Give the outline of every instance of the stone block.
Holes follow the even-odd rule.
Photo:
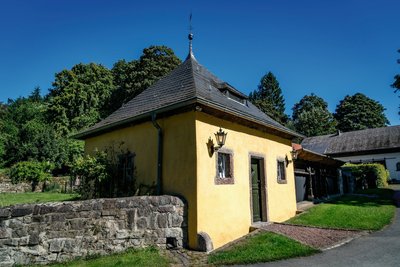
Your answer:
[[[56,253],[51,253],[53,254],[49,254],[47,257],[47,261],[50,262],[56,262],[58,254]]]
[[[167,228],[168,226],[168,219],[167,214],[158,214],[157,217],[157,224],[158,228]]]
[[[115,216],[117,213],[117,211],[115,210],[103,210],[101,214],[103,216]]]
[[[166,237],[181,237],[183,236],[182,229],[178,228],[167,228],[166,230],[165,228],[165,233]]]
[[[141,247],[142,245],[142,240],[138,238],[134,238],[136,239],[131,239],[130,241],[133,246],[136,247]]]
[[[60,205],[57,207],[56,208],[56,212],[60,213],[64,213],[73,212],[74,210],[74,208],[72,204],[66,203],[62,203],[62,205]]]
[[[98,211],[96,210],[102,210],[103,208],[103,204],[101,202],[97,201],[93,203],[92,206],[92,210]]]
[[[19,246],[26,246],[28,245],[29,237],[30,236],[23,236],[25,237],[21,237],[19,240]]]
[[[117,200],[116,204],[116,208],[119,209],[124,209],[128,207],[128,203],[126,199],[119,199],[121,200]]]
[[[33,210],[33,206],[29,205],[25,205],[23,206],[17,206],[11,210],[11,216],[14,217],[21,217],[27,215],[32,214]]]
[[[139,217],[146,217],[151,215],[152,211],[150,207],[151,206],[143,206],[137,209],[137,213]]]
[[[92,206],[91,203],[87,202],[83,202],[80,206],[78,210],[81,211],[90,211],[92,210]]]
[[[177,214],[169,214],[169,216],[171,220],[170,228],[171,227],[180,227],[182,226],[183,218],[183,217]]]
[[[213,250],[213,245],[212,241],[210,237],[207,233],[203,232],[199,232],[197,236],[198,242],[197,249],[200,251],[204,252],[208,252],[212,250]]]
[[[23,223],[27,224],[31,224],[32,222],[32,216],[25,216],[23,219]]]
[[[81,240],[77,240],[72,238],[69,238],[64,240],[64,246],[62,250],[63,252],[68,253],[73,253],[78,251],[80,247]]]
[[[36,231],[36,233],[34,232],[30,234],[29,237],[28,245],[31,246],[40,244],[39,243],[39,235]]]
[[[66,224],[67,226],[66,222],[62,222],[57,221],[50,223],[47,228],[48,230],[59,231],[62,236],[62,232],[67,229]]]
[[[74,230],[80,230],[84,229],[84,228],[86,224],[85,220],[84,219],[76,218],[77,219],[72,219],[67,221],[67,225],[69,225],[69,229]]]
[[[139,218],[136,223],[137,229],[147,229],[148,225],[147,219],[143,217],[141,218]]]
[[[61,252],[62,248],[63,249],[65,241],[64,239],[54,239],[49,241],[49,251],[52,252]]]
[[[11,212],[10,208],[0,208],[0,218],[7,218],[11,216]]]
[[[12,233],[11,229],[3,227],[1,227],[0,230],[0,239],[11,238],[12,234]]]
[[[117,230],[116,233],[116,238],[119,239],[126,239],[130,237],[128,236],[130,236],[128,231],[126,230]]]
[[[48,205],[42,204],[40,207],[39,214],[43,215],[46,214],[52,213],[55,212],[56,208],[56,207]],[[38,205],[37,205],[38,207],[40,206]]]
[[[164,196],[160,196],[160,200],[159,203],[161,206],[171,204],[171,196],[170,196],[162,195]]]
[[[52,214],[51,217],[51,222],[65,222],[66,219],[64,214],[56,213],[54,214]]]
[[[44,216],[40,215],[33,215],[32,218],[32,222],[36,223],[40,223],[44,222]]]
[[[161,213],[166,213],[173,212],[175,211],[175,207],[172,205],[168,205],[164,206],[161,206],[157,208],[157,211]]]
[[[26,228],[24,227],[18,227],[20,228],[16,228],[12,233],[12,237],[18,238],[23,237],[28,235],[28,232]]]
[[[3,243],[8,246],[13,246],[15,247],[19,245],[18,241],[20,240],[17,238],[11,238],[9,239],[4,239],[7,240]]]
[[[131,210],[126,210],[127,216],[127,224],[130,229],[133,229],[134,227],[135,219],[137,215],[136,214],[136,209],[129,209]]]
[[[116,200],[114,199],[104,199],[104,203],[102,204],[103,208],[103,210],[108,210],[117,208],[116,207]]]

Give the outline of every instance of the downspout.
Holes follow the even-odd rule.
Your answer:
[[[158,143],[157,148],[158,146],[157,167],[157,186],[156,193],[157,195],[161,195],[162,193],[162,155],[163,149],[162,151],[163,145],[163,137],[162,130],[160,126],[156,121],[156,113],[153,113],[152,116],[152,120],[153,126],[157,129],[158,135]]]

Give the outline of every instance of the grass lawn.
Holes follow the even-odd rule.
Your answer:
[[[52,202],[72,200],[76,200],[79,195],[75,194],[53,193],[47,192],[34,193],[32,192],[28,192],[24,193],[0,193],[0,207],[2,207],[16,204],[37,203],[48,202]]]
[[[97,257],[90,259],[85,259],[77,260],[60,264],[52,264],[48,266],[52,266],[85,267],[95,267],[100,266],[105,267],[110,266],[142,266],[146,267],[149,266],[163,267],[169,266],[168,260],[161,256],[156,248],[147,248],[138,250],[130,249],[125,252],[112,255],[109,256]]]
[[[304,245],[298,242],[278,234],[267,232],[262,232],[262,233],[252,236],[225,250],[218,251],[209,255],[208,262],[212,264],[219,265],[244,264],[273,261],[278,260],[302,256],[307,256],[317,252],[318,250]]]
[[[371,190],[358,191],[357,194],[366,194],[378,196],[377,198],[364,196],[344,196],[331,203],[320,204],[312,208],[306,212],[287,221],[287,223],[303,225],[317,226],[331,228],[355,229],[364,230],[377,230],[381,229],[386,225],[390,223],[394,216],[395,208],[391,198],[394,192],[390,189],[369,189]]]

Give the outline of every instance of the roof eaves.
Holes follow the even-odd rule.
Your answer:
[[[116,127],[120,127],[134,122],[140,120],[151,117],[154,113],[158,114],[170,111],[196,103],[196,97],[164,107],[143,113],[136,116],[127,118],[123,120],[118,121],[92,129],[85,130],[81,132],[71,136],[71,138],[80,139],[84,139],[87,137],[94,136],[107,131],[111,129]]]
[[[199,103],[208,106],[215,108],[222,111],[242,118],[255,123],[260,124],[273,129],[287,134],[293,136],[291,137],[305,138],[305,136],[295,132],[288,129],[286,130],[279,127],[277,127],[271,124],[253,117],[249,116],[249,115],[244,113],[237,110],[231,109],[225,106],[223,106],[219,104],[206,99],[200,98],[199,96],[198,101]]]

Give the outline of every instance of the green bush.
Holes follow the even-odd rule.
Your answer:
[[[71,168],[71,176],[76,184],[78,181],[78,191],[83,199],[87,199],[103,197],[122,197],[147,194],[154,194],[154,186],[142,184],[138,186],[136,183],[136,169],[134,165],[134,160],[135,154],[125,150],[116,150],[114,146],[111,146],[104,151],[98,152],[94,155],[88,155],[76,159]]]
[[[43,182],[51,180],[52,177],[51,172],[54,168],[54,165],[48,162],[27,161],[23,161],[15,164],[10,168],[9,173],[11,181],[15,184],[21,182],[28,181],[32,183],[32,191],[34,191],[36,187],[39,182]]]
[[[78,191],[80,194],[82,199],[90,199],[103,196],[101,190],[99,190],[101,183],[110,178],[110,165],[107,159],[107,154],[104,152],[99,152],[94,156],[87,155],[76,159],[71,169],[72,176],[76,179],[79,179],[79,184]]]
[[[351,173],[356,179],[356,183],[364,188],[363,184],[368,185],[367,187],[374,188],[378,187],[380,188],[387,187],[388,185],[389,173],[382,164],[376,163],[352,164],[347,163],[344,166],[345,169],[350,169]]]

